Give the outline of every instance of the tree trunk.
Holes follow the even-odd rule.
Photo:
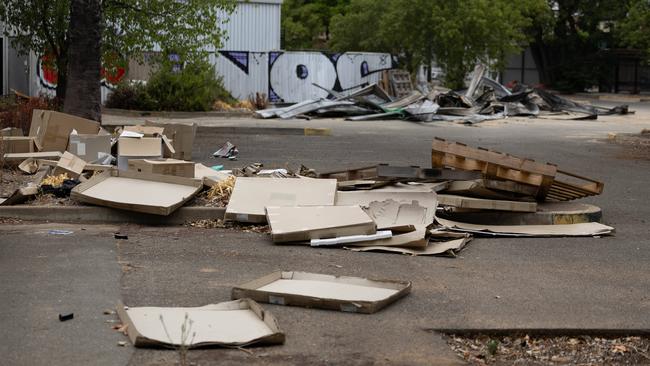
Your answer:
[[[64,104],[64,112],[86,118],[101,121],[101,76],[100,72],[101,66],[101,45],[102,21],[101,0],[72,0],[69,27],[68,73]]]
[[[56,58],[57,79],[56,92],[56,97],[59,102],[65,101],[66,90],[67,86],[67,79],[68,65],[67,58],[68,56],[66,51]]]

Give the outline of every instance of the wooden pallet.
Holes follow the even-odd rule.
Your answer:
[[[393,95],[396,99],[400,99],[409,96],[413,90],[413,86],[411,82],[410,75],[409,71],[399,70],[389,70],[388,73],[389,82],[391,87],[391,91]]]
[[[576,199],[588,196],[601,194],[603,190],[603,183],[584,177],[563,171],[559,171],[556,165],[547,163],[538,163],[531,159],[523,159],[506,154],[482,148],[472,148],[460,143],[450,142],[436,137],[433,141],[432,148],[432,168],[451,168],[463,170],[480,171],[487,179],[497,179],[511,181],[528,185],[537,188],[535,195],[537,200],[564,201]]]

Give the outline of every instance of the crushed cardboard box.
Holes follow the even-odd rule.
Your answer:
[[[173,123],[158,123],[146,120],[145,122],[145,126],[163,127],[163,134],[169,138],[175,151],[171,157],[176,159],[185,160],[192,160],[192,151],[194,143],[194,139],[197,131],[197,126],[195,123],[189,124]]]
[[[279,305],[285,305],[309,307],[358,313],[373,313],[378,311],[408,294],[411,289],[411,282],[390,280],[376,280],[354,277],[336,276],[303,272],[276,272],[263,277],[233,288],[232,293],[232,299],[249,298],[261,302]]]
[[[58,175],[62,174],[67,173],[70,179],[76,179],[80,176],[84,169],[86,162],[78,157],[66,151],[61,157],[58,161],[51,175]]]
[[[477,235],[494,236],[527,237],[556,237],[579,236],[592,236],[607,235],[614,232],[614,228],[609,226],[594,222],[573,224],[539,225],[480,225],[457,222],[440,218],[436,218],[439,224],[450,230],[472,233]]]
[[[34,143],[39,151],[66,151],[70,133],[74,130],[81,134],[97,134],[100,130],[100,124],[94,121],[56,111],[42,110],[35,109],[33,112],[29,135],[34,137]]]
[[[269,312],[262,309],[260,305],[249,299],[243,299],[198,307],[126,307],[119,303],[117,307],[117,312],[132,343],[137,347],[176,347],[183,346],[189,348],[212,346],[240,347],[255,344],[265,345],[282,344],[285,340],[285,335],[281,330],[275,317]],[[181,330],[186,328],[186,334]]]

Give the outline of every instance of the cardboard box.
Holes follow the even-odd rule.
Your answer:
[[[267,220],[270,226],[273,241],[277,243],[284,242],[306,241],[312,239],[320,239],[354,235],[364,235],[375,234],[376,226],[373,220],[358,206],[305,206],[301,207],[266,207]]]
[[[110,170],[94,176],[86,182],[80,184],[73,188],[70,196],[74,199],[86,203],[144,213],[167,216],[187,202],[203,188],[202,182],[192,179],[172,176],[156,175]]]
[[[302,272],[276,272],[236,287],[232,289],[232,299],[250,298],[256,301],[280,305],[300,306],[359,313],[374,313],[408,294],[411,288],[411,282],[388,280],[375,280],[355,277],[335,276]]]
[[[334,206],[336,183],[336,179],[304,179],[282,178],[256,178],[238,177],[235,184],[225,215],[225,219],[242,222],[265,223],[266,219],[265,207],[308,206]]]
[[[158,160],[148,159],[130,159],[128,162],[128,170],[141,173],[169,175],[190,178],[195,178],[195,163],[188,161],[173,159],[162,159]]]
[[[121,321],[128,329],[127,334],[135,347],[176,347],[185,346],[189,348],[212,346],[240,347],[252,344],[282,344],[285,340],[285,334],[279,328],[277,320],[268,310],[264,310],[259,304],[249,299],[245,299],[198,307],[185,308],[177,307],[173,308],[153,307],[126,307],[122,304],[118,304],[117,312]],[[192,320],[191,335],[185,340],[180,330],[185,326],[186,317]]]
[[[120,137],[118,140],[118,146],[117,150],[118,154],[118,169],[125,171],[128,169],[128,161],[131,159],[156,159],[162,157],[162,139],[159,137],[146,137],[140,138]]]
[[[145,137],[159,137],[163,135],[164,128],[160,127],[135,125],[136,126],[126,126],[124,127],[124,131],[136,132],[141,134]]]
[[[2,136],[0,139],[0,152],[5,153],[30,153],[34,151],[34,141],[33,137],[15,136]]]
[[[29,136],[34,137],[34,143],[39,151],[66,151],[70,134],[74,129],[80,134],[97,134],[100,129],[100,124],[94,121],[54,111],[36,109],[33,112]]]
[[[187,160],[192,160],[192,153],[193,145],[197,129],[197,125],[195,123],[191,124],[180,124],[158,123],[149,121],[145,121],[145,126],[161,127],[164,129],[163,134],[172,141],[172,145],[175,151],[171,157],[176,159]]]
[[[100,132],[100,134],[78,134],[72,133],[69,137],[69,141],[67,151],[75,155],[89,163],[93,163],[99,160],[103,159],[111,153],[111,135],[109,134]]]
[[[62,174],[67,173],[70,179],[75,179],[79,177],[83,171],[86,164],[84,160],[66,151],[62,155],[52,173],[52,175],[58,175]]]

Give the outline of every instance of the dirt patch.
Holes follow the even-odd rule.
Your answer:
[[[650,364],[650,338],[644,337],[625,337],[613,338],[584,336],[570,337],[530,337],[526,335],[510,337],[492,337],[485,335],[466,337],[454,335],[447,335],[447,343],[457,355],[466,361],[476,365],[494,364],[546,365],[551,364],[593,365],[610,364]]]
[[[643,160],[650,160],[650,130],[644,129],[638,134],[617,134],[609,136],[609,142],[615,143],[624,147],[623,152],[616,157],[624,159]]]
[[[8,197],[13,194],[15,190],[25,186],[29,183],[33,181],[33,176],[23,174],[22,172],[10,169],[0,169],[0,197]]]
[[[254,233],[270,233],[270,229],[268,225],[249,225],[236,222],[228,221],[227,222],[219,219],[215,219],[211,220],[200,220],[188,223],[184,226],[195,228],[212,229],[217,228],[224,229],[228,229],[245,232]]]

